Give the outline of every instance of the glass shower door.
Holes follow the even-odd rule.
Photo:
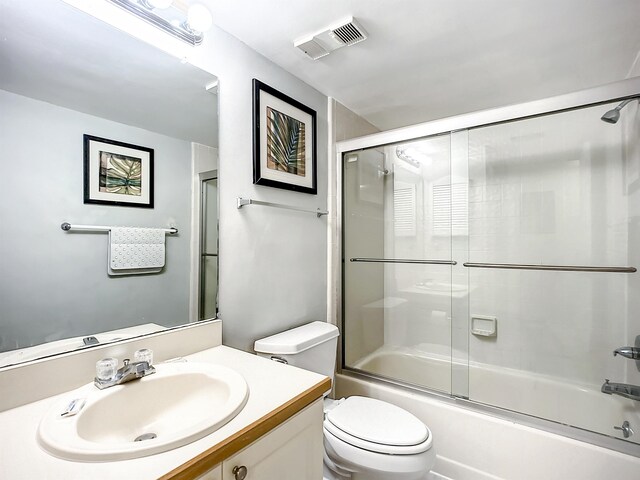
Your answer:
[[[599,118],[616,103],[472,129],[468,133],[469,193],[469,355],[469,397],[473,400],[620,438],[624,437],[620,428],[626,420],[640,433],[640,402],[600,392],[605,380],[640,385],[640,374],[633,361],[611,355],[615,348],[632,344],[640,331],[640,275],[629,270],[613,271],[608,267],[637,267],[640,261],[640,152],[638,145],[640,127],[636,106],[624,112],[625,118],[615,125],[604,123]],[[563,267],[546,269],[529,269],[521,265]],[[566,266],[596,267],[592,269],[571,269]],[[640,441],[640,434],[628,440]]]
[[[205,319],[215,318],[217,313],[218,271],[218,185],[216,176],[202,179],[201,186],[201,199],[202,203],[201,212],[201,253],[200,276],[200,294],[199,319]]]
[[[368,149],[345,154],[343,161],[343,300],[344,366],[409,384],[451,393],[451,301],[453,288],[451,249],[452,235],[457,235],[458,219],[452,220],[452,198],[466,203],[466,190],[451,178],[451,135],[440,135],[406,143]]]

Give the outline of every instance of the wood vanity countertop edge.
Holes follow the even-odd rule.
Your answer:
[[[330,378],[325,379],[278,407],[221,442],[211,447],[195,457],[162,476],[157,480],[192,480],[205,473],[231,456],[238,452],[294,415],[324,395],[332,387]]]

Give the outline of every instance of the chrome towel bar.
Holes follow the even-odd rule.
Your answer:
[[[466,262],[461,265],[468,268],[508,269],[534,270],[551,271],[562,271],[612,273],[634,273],[638,270],[634,267],[607,267],[585,266],[557,265],[551,265],[492,263],[484,263]],[[350,262],[377,263],[394,263],[417,264],[456,265],[457,261],[433,260],[401,259],[371,258],[359,258],[350,258]]]
[[[328,215],[329,211],[321,211],[320,209],[314,210],[307,209],[298,207],[275,203],[251,199],[238,197],[237,200],[237,208],[239,209],[247,205],[259,205],[272,207],[290,210],[298,211],[308,213],[313,213],[320,217],[324,215]]]
[[[84,225],[73,225],[67,222],[63,222],[61,225],[61,229],[65,231],[77,230],[78,231],[102,231],[106,232],[110,231],[114,227],[108,226]],[[177,234],[179,230],[175,227],[171,227],[169,228],[164,228],[165,233],[172,234]]]
[[[536,270],[557,271],[587,272],[614,273],[634,273],[638,270],[634,267],[607,267],[585,266],[559,265],[514,264],[506,263],[484,263],[464,262],[463,267],[474,268],[503,269]]]
[[[394,263],[417,264],[423,264],[446,265],[457,265],[457,261],[433,260],[428,260],[406,259],[395,259],[373,258],[351,258],[350,261],[353,262],[376,263]]]

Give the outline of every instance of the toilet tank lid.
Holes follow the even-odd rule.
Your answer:
[[[290,330],[255,341],[254,350],[259,353],[276,354],[296,354],[302,352],[334,338],[338,336],[339,332],[337,327],[326,322],[319,321],[315,321]]]

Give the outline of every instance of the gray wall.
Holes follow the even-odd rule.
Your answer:
[[[204,44],[193,52],[192,63],[216,75],[220,79],[219,100],[220,147],[219,168],[220,208],[220,283],[219,300],[221,317],[223,321],[223,342],[228,345],[250,351],[255,339],[313,320],[326,320],[327,217],[318,218],[314,215],[258,206],[248,206],[240,210],[236,209],[236,196],[248,197],[313,209],[327,209],[327,97],[285,71],[225,32],[215,27],[206,35]],[[313,195],[253,185],[252,124],[252,78],[256,78],[317,111],[318,195]]]
[[[188,320],[191,166],[190,143],[70,110],[0,90],[0,138],[3,185],[0,189],[0,272],[0,351],[66,337],[88,334],[148,322],[169,326],[184,323]],[[155,208],[150,209],[83,204],[83,137],[85,133],[153,148],[155,152]],[[65,233],[59,227],[63,221],[80,224],[116,225],[158,227],[174,224],[181,230],[179,236],[167,238],[167,257],[165,270],[160,274],[113,278],[107,276],[107,255],[108,237],[106,233]]]

